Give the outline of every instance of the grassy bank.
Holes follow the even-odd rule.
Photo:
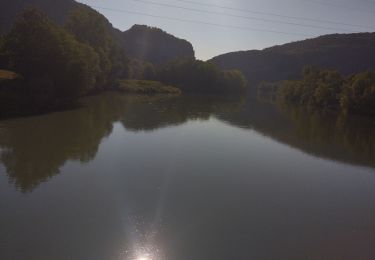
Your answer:
[[[120,80],[119,83],[118,89],[121,91],[128,93],[141,94],[170,94],[177,95],[181,94],[181,90],[175,87],[171,86],[165,85],[157,81],[139,80]]]

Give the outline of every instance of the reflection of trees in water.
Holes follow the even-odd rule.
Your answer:
[[[178,96],[174,97],[158,96],[153,97],[133,97],[126,100],[127,110],[122,116],[121,121],[125,128],[132,131],[150,131],[165,127],[179,125],[191,120],[207,120],[214,114],[239,108],[243,103],[241,98],[229,97],[228,98],[209,96]]]
[[[367,118],[339,116],[334,116],[327,113],[321,113],[300,108],[279,105],[279,110],[274,106],[262,103],[252,102],[244,103],[242,99],[236,98],[226,98],[187,96],[183,97],[175,96],[129,96],[108,94],[96,97],[89,98],[83,107],[79,109],[37,117],[33,117],[2,122],[0,134],[0,160],[4,165],[11,181],[24,192],[30,191],[40,183],[59,173],[59,169],[68,160],[87,162],[94,159],[102,139],[110,134],[115,121],[120,121],[127,130],[134,131],[150,131],[165,127],[179,125],[191,120],[207,120],[213,115],[234,125],[244,128],[252,128],[265,135],[314,155],[361,165],[375,166],[375,137],[372,133],[375,127],[374,121]]]
[[[102,139],[111,134],[114,121],[121,121],[125,128],[132,131],[147,131],[169,126],[181,124],[191,119],[207,120],[212,113],[238,106],[240,99],[222,99],[206,97],[178,97],[156,96],[151,97],[141,96],[128,96],[116,94],[105,94],[100,96],[88,98],[80,109],[50,114],[43,116],[24,118],[0,122],[0,160],[5,167],[10,180],[23,192],[31,191],[41,183],[58,174],[61,167],[69,160],[88,162],[94,159]]]
[[[239,127],[247,129],[252,128],[265,135],[314,155],[360,165],[375,167],[375,137],[373,133],[375,126],[375,121],[368,118],[338,116],[306,110],[300,108],[280,105],[278,110],[275,106],[257,102],[245,102],[239,98],[220,98],[214,97],[180,96],[129,96],[114,94],[108,94],[99,96],[88,98],[82,108],[43,116],[4,121],[0,123],[0,159],[7,171],[10,180],[23,192],[31,191],[42,182],[59,173],[60,168],[69,160],[88,162],[94,159],[102,139],[111,133],[114,122],[120,121],[125,128],[130,131],[151,131],[165,127],[179,125],[191,120],[207,120],[213,115],[222,120]]]
[[[0,140],[0,145],[4,150],[0,153],[0,158],[7,170],[10,180],[24,192],[30,191],[40,183],[59,173],[60,167],[68,160],[77,160],[83,162],[87,162],[93,159],[95,156],[102,138],[110,134],[112,130],[112,119],[111,114],[105,112],[110,104],[109,100],[103,99],[95,101],[95,107],[89,104],[81,109],[51,114],[44,116],[13,120],[1,124],[2,130]]]
[[[224,115],[220,118],[243,128],[251,128],[276,140],[316,156],[345,162],[353,164],[375,167],[375,137],[373,133],[375,129],[375,121],[371,118],[340,115],[334,115],[327,112],[317,111],[313,111],[299,107],[287,106],[280,104],[276,107],[274,105],[253,101],[247,103],[242,112]]]

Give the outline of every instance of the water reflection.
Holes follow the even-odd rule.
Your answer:
[[[10,180],[23,192],[30,192],[42,182],[59,173],[60,167],[70,160],[85,163],[95,158],[99,146],[103,139],[111,134],[114,123],[120,121],[128,131],[152,131],[160,128],[182,124],[190,120],[208,120],[212,113],[223,110],[229,110],[239,107],[243,100],[236,98],[193,97],[157,96],[150,97],[144,96],[128,96],[112,93],[86,99],[83,103],[83,108],[36,117],[22,118],[0,122],[0,160],[5,167]]]
[[[9,178],[14,184],[0,183],[0,259],[47,259],[118,260],[265,259],[374,259],[375,176],[373,170],[314,158],[286,145],[320,157],[373,167],[373,123],[370,119],[338,117],[281,107],[238,99],[203,97],[127,96],[109,94],[87,99],[80,109],[42,116],[0,122],[1,170],[5,168],[7,175],[0,174],[0,181]],[[35,189],[41,183],[60,172],[59,176]],[[15,190],[14,183],[22,192],[29,192],[26,196]]]
[[[106,113],[112,107],[109,99],[104,98],[96,100],[95,105],[86,106],[82,109],[52,114],[44,116],[13,120],[0,123],[0,143],[1,149],[0,154],[0,158],[6,169],[10,179],[19,188],[24,192],[30,191],[40,183],[59,173],[59,169],[68,160],[78,160],[83,163],[92,160],[96,155],[101,139],[111,133],[112,129],[112,123],[115,118],[115,113]]]
[[[120,255],[119,259],[134,260],[162,260],[166,259],[162,252],[162,251],[158,245],[157,247],[157,238],[156,234],[146,234],[139,240],[129,244],[133,245],[130,248],[128,244],[125,245],[125,249],[120,253]]]
[[[105,137],[111,135],[114,122],[120,122],[127,131],[152,131],[162,128],[180,125],[190,120],[208,120],[212,115],[230,124],[246,129],[253,129],[272,138],[316,156],[342,161],[353,164],[375,167],[375,123],[373,119],[357,117],[336,116],[326,113],[312,112],[296,107],[278,106],[252,101],[245,102],[242,98],[222,98],[189,96],[185,97],[165,96],[148,97],[144,96],[127,96],[115,94],[108,94],[100,96],[88,98],[81,109],[56,113],[43,116],[4,121],[0,123],[0,160],[5,167],[10,180],[23,192],[31,191],[42,182],[59,173],[59,169],[69,160],[78,161],[84,163],[94,159],[100,144]]]
[[[124,127],[129,131],[151,131],[170,126],[176,126],[184,123],[190,120],[207,120],[214,114],[222,112],[236,111],[239,110],[244,103],[244,98],[234,97],[221,98],[212,96],[196,96],[174,97],[161,96],[151,97],[138,96],[126,99],[126,111],[120,119]]]
[[[296,132],[297,137],[309,143],[303,149],[318,156],[324,157],[347,162],[352,164],[365,165],[375,167],[375,135],[373,134],[375,129],[375,122],[372,118],[357,116],[348,116],[343,114],[337,115],[333,115],[327,112],[309,111],[306,109],[285,105],[280,107],[281,111],[286,114]]]
[[[375,119],[367,117],[340,115],[322,111],[310,110],[304,108],[282,104],[275,105],[256,101],[246,103],[242,110],[234,113],[222,114],[218,118],[233,125],[246,129],[252,129],[275,140],[301,150],[312,155],[328,159],[335,160],[356,165],[375,167],[375,135],[373,134],[375,130]]]

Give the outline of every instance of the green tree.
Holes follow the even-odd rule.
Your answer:
[[[224,80],[223,84],[224,88],[234,92],[240,92],[244,91],[247,84],[247,81],[241,71],[237,70],[226,70],[228,71],[223,71],[222,73]]]
[[[320,71],[317,77],[315,84],[316,84],[314,91],[314,95],[313,96],[315,105],[327,108],[339,108],[339,97],[343,87],[344,81],[343,77],[337,71],[331,70]]]
[[[11,31],[6,39],[5,48],[9,56],[11,68],[23,77],[22,88],[24,98],[30,103],[35,106],[39,106],[40,109],[72,102],[78,97],[88,92],[95,84],[98,71],[99,61],[97,55],[91,47],[79,42],[70,34],[55,24],[43,13],[36,9],[27,9],[17,18]]]
[[[352,75],[345,78],[339,73],[333,70],[325,70],[309,67],[304,70],[302,80],[288,81],[284,81],[278,84],[279,87],[274,88],[277,92],[277,99],[283,103],[288,104],[292,104],[310,107],[319,109],[342,110],[345,112],[360,114],[368,114],[375,115],[375,71],[369,71]],[[267,92],[260,88],[259,93]]]
[[[173,62],[159,69],[157,77],[160,81],[177,86],[184,92],[186,92],[216,94],[231,94],[240,93],[246,90],[246,81],[241,72],[233,70],[234,71],[222,71],[214,64],[197,60],[189,59],[187,60],[181,60]]]
[[[309,66],[303,69],[303,80],[283,81],[280,88],[278,90],[278,96],[279,100],[300,105],[315,107],[334,109],[338,109],[340,105],[340,96],[344,83],[344,79],[341,74],[334,70],[324,70]]]
[[[65,25],[65,28],[75,36],[80,41],[90,46],[95,50],[99,57],[100,71],[97,76],[97,87],[102,88],[111,84],[117,79],[126,75],[127,71],[127,65],[128,61],[123,51],[119,46],[114,36],[114,32],[112,27],[108,20],[104,16],[92,9],[85,6],[81,6],[74,9],[69,16]]]
[[[342,108],[347,111],[354,113],[375,114],[375,71],[369,71],[357,74],[349,78],[341,95],[340,103]]]

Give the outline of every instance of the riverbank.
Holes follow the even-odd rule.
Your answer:
[[[18,117],[40,115],[63,110],[67,110],[76,108],[80,106],[80,100],[86,96],[99,95],[107,90],[98,91],[94,91],[77,99],[73,99],[64,103],[60,102],[52,102],[52,104],[48,106],[36,105],[40,102],[35,102],[34,93],[30,93],[29,91],[23,91],[24,87],[24,84],[18,80],[19,76],[15,72],[4,70],[0,70],[0,97],[0,120]],[[109,89],[111,91],[116,91],[120,93],[143,95],[174,95],[178,96],[182,94],[181,90],[175,87],[163,84],[162,82],[143,80],[119,80],[117,84],[114,84],[113,88]],[[44,94],[39,92],[38,99]]]
[[[182,93],[180,89],[179,88],[168,85],[166,85],[162,83],[157,81],[143,80],[119,80],[118,84],[117,89],[118,90],[122,92],[136,94],[168,94],[179,95]]]

